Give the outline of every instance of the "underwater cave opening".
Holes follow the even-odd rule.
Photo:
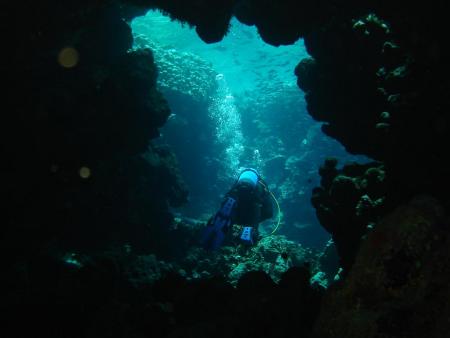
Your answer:
[[[321,132],[321,125],[308,114],[303,92],[298,88],[294,70],[299,61],[309,56],[301,39],[292,45],[275,47],[265,43],[260,37],[255,27],[241,24],[236,18],[232,19],[228,34],[219,43],[207,44],[200,39],[194,29],[173,20],[158,11],[150,11],[145,15],[134,19],[131,24],[134,38],[134,48],[150,48],[153,52],[158,71],[158,86],[168,101],[172,113],[162,130],[158,143],[168,144],[177,156],[182,176],[189,188],[189,204],[173,211],[181,217],[206,221],[216,210],[241,169],[245,167],[252,167],[258,169],[279,202],[282,212],[282,222],[279,233],[294,241],[306,246],[322,248],[329,238],[328,233],[320,226],[310,200],[312,189],[320,184],[319,168],[327,157],[337,157],[341,163],[352,161],[365,162],[367,158],[348,154],[341,144]],[[274,219],[262,223],[260,228],[263,234],[273,230]]]

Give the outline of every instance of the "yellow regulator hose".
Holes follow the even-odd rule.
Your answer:
[[[276,226],[272,232],[271,231],[270,235],[273,235],[278,229],[281,223],[281,212],[279,204],[276,198],[272,192],[270,190],[269,192],[270,194],[274,200],[277,206],[278,210],[278,221]]]
[[[275,202],[278,210],[278,219],[277,224],[273,230],[269,235],[269,236],[274,234],[278,229],[281,223],[281,211],[279,203],[274,195],[268,188],[266,184],[261,181],[259,181],[264,188],[268,191]]]

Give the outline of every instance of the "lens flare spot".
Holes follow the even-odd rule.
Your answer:
[[[81,167],[79,171],[79,174],[81,178],[86,179],[90,178],[91,174],[91,172],[90,168],[86,167]]]
[[[72,47],[65,47],[59,52],[58,57],[58,62],[62,67],[67,68],[72,68],[76,66],[78,64],[79,60],[79,55],[77,50]]]
[[[50,172],[53,173],[57,173],[59,169],[59,166],[55,164],[52,164],[50,167]]]

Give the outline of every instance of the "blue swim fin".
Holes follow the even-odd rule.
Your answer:
[[[218,215],[216,215],[213,222],[209,225],[207,225],[202,234],[201,244],[205,249],[210,250],[217,250],[222,244],[225,238],[225,236],[230,224],[229,220],[222,218]]]
[[[217,250],[222,244],[229,229],[231,225],[231,220],[232,212],[237,201],[230,197],[228,198],[214,217],[212,221],[208,223],[202,234],[201,240],[200,244],[207,250]]]

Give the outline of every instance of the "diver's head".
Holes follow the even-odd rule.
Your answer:
[[[241,173],[239,176],[238,181],[238,183],[245,183],[249,184],[253,186],[256,186],[258,182],[259,178],[259,174],[257,170],[252,168],[245,168]]]

